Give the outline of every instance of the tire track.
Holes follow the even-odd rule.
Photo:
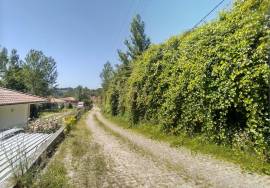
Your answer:
[[[205,187],[190,179],[171,169],[167,168],[166,164],[162,163],[153,159],[146,153],[144,154],[131,148],[131,146],[124,142],[119,139],[119,138],[103,128],[94,120],[94,116],[95,112],[92,112],[89,116],[87,121],[88,125],[91,130],[94,141],[99,144],[103,150],[103,154],[110,160],[110,174],[106,175],[110,177],[108,179],[117,180],[115,184],[111,184],[108,182],[108,187]]]
[[[175,173],[175,177],[178,176],[183,180],[179,182],[173,182],[169,186],[175,187],[177,184],[179,187],[187,185],[193,187],[245,187],[270,187],[270,177],[256,174],[252,174],[244,172],[236,165],[214,159],[209,156],[199,154],[195,155],[188,150],[183,148],[180,149],[172,148],[167,144],[158,142],[144,137],[140,135],[124,129],[112,123],[104,118],[100,113],[98,109],[94,109],[92,113],[92,118],[90,122],[93,121],[93,114],[95,114],[100,122],[109,129],[123,139],[126,139],[126,141],[134,144],[137,148],[141,148],[143,151],[147,151],[146,153],[149,161],[149,155],[154,156],[160,160],[158,160],[161,166],[164,166],[163,163],[167,163],[169,162],[171,166],[180,167],[177,169],[182,169],[180,173],[186,173],[186,176],[179,176],[179,173]],[[152,156],[152,167],[158,166],[158,165]],[[159,187],[154,181],[150,186]],[[139,159],[138,153],[133,153]],[[96,125],[94,126],[98,129],[102,129]],[[115,140],[115,136],[109,135]],[[108,135],[108,131],[104,134]],[[121,145],[119,141],[116,142]]]

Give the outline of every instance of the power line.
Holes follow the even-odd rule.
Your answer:
[[[137,7],[139,3],[139,0],[135,1],[132,1],[132,3],[125,15],[126,15],[123,20],[122,24],[121,24],[119,32],[117,34],[119,35],[115,36],[113,45],[113,49],[115,49],[117,46],[117,44],[121,37],[124,31],[124,29],[127,25],[130,17],[132,17],[132,16],[136,10]]]
[[[115,33],[113,37],[111,38],[113,39],[112,43],[113,41],[112,46],[114,50],[117,45],[118,39],[120,35],[122,32],[123,28],[125,24],[126,18],[130,16],[129,15],[133,8],[134,4],[134,2],[132,1],[129,7],[125,13],[124,14],[123,18],[124,18],[121,23],[119,28],[119,32]]]
[[[195,24],[191,30],[192,30],[202,23],[206,18],[220,6],[225,0],[220,1],[210,12],[209,12],[197,23]]]

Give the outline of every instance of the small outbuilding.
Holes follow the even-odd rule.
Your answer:
[[[33,104],[46,103],[47,99],[40,97],[20,92],[0,87],[0,130],[12,128],[16,127],[19,128],[23,127],[28,124],[28,119],[30,115],[30,105]]]

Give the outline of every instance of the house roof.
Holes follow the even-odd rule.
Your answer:
[[[19,104],[36,103],[46,102],[47,100],[44,98],[28,94],[12,90],[0,87],[0,106],[6,105]]]
[[[65,101],[64,100],[52,97],[49,97],[48,100],[50,103],[65,103]]]
[[[64,98],[60,98],[63,100],[69,102],[77,102],[77,100],[73,97],[66,97]]]

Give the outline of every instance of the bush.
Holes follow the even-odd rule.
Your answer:
[[[92,109],[93,105],[93,103],[91,99],[85,99],[84,101],[83,99],[85,109],[88,110]]]
[[[77,121],[75,116],[70,116],[66,117],[64,122],[65,124],[65,130],[67,133],[71,131],[72,127],[75,125],[76,121]]]
[[[74,106],[70,103],[68,103],[68,109],[72,109],[73,107]]]

